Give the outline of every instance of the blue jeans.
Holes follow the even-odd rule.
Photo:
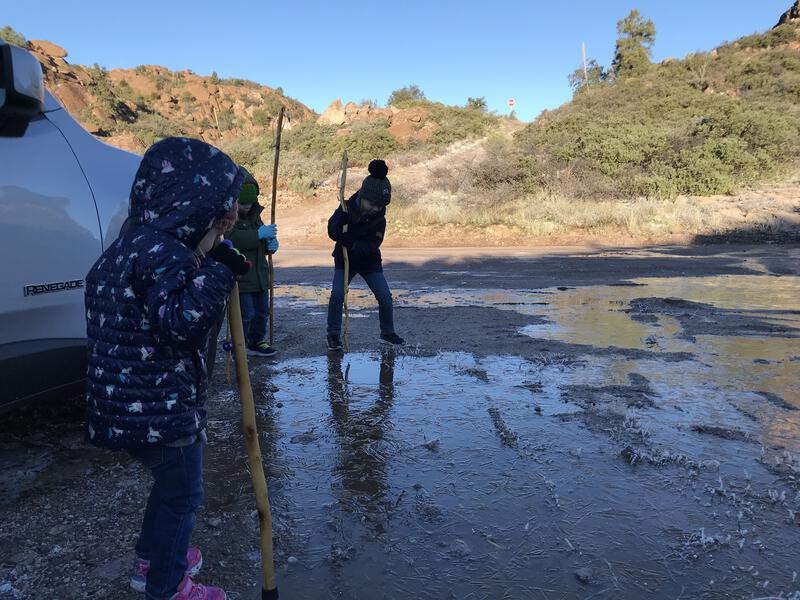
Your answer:
[[[199,440],[192,445],[180,447],[172,447],[157,445],[131,449],[130,454],[152,472],[154,481],[146,507],[140,536],[135,549],[138,557],[150,561],[150,568],[147,576],[146,593],[147,600],[164,600],[175,594],[188,566],[186,556],[195,522],[195,511],[203,502],[203,442]]]
[[[240,294],[240,304],[242,316],[243,329],[248,345],[254,345],[267,339],[267,329],[269,313],[269,291],[262,291],[260,292],[249,292]]]
[[[390,289],[382,271],[361,275],[374,295],[379,305],[379,316],[381,334],[390,334],[395,333],[393,321],[393,303]],[[342,313],[344,298],[344,269],[335,269],[328,310],[327,334],[332,335],[337,335],[341,333],[342,323]],[[356,274],[351,271],[349,275],[349,284]]]

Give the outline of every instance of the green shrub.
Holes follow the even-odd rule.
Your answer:
[[[219,130],[224,132],[232,129],[237,126],[237,121],[233,112],[229,109],[223,109],[217,113],[217,121]]]
[[[181,129],[174,123],[168,120],[156,113],[145,113],[139,115],[138,119],[134,122],[128,125],[127,130],[131,132],[144,146],[150,146],[156,141],[165,137],[173,136],[182,134]]]
[[[485,97],[478,97],[474,98],[472,97],[468,97],[467,102],[465,108],[487,112],[488,106]]]
[[[282,101],[277,96],[273,95],[262,96],[262,108],[267,111],[271,115],[277,117],[281,109],[284,105]]]
[[[264,137],[259,138],[240,138],[227,141],[221,145],[221,149],[229,155],[234,161],[243,166],[252,172],[254,172],[262,159],[267,155],[272,156],[271,140]]]
[[[252,116],[253,123],[262,127],[268,127],[271,123],[272,117],[268,111],[264,109],[255,109]]]
[[[307,122],[295,126],[284,133],[284,144],[287,150],[292,150],[303,156],[311,157],[315,156],[331,158],[340,153],[344,147],[342,142],[336,136],[337,127]]]
[[[133,90],[129,86],[121,85],[115,85],[109,77],[106,69],[95,63],[93,66],[87,69],[90,79],[86,86],[94,98],[93,105],[110,115],[115,123],[101,123],[106,127],[117,129],[135,120],[136,116],[131,110],[119,97],[134,96]]]
[[[221,83],[238,87],[259,88],[260,86],[259,84],[253,81],[247,79],[239,78],[227,78],[217,80]]]
[[[384,119],[364,122],[357,122],[353,125],[350,136],[337,138],[343,141],[349,155],[355,164],[366,165],[370,160],[387,156],[398,149],[400,145],[394,136],[388,131],[389,123]]]
[[[305,176],[293,177],[288,179],[287,186],[289,190],[307,197],[312,197],[318,185],[311,176],[303,175]]]
[[[482,111],[444,105],[440,103],[425,102],[422,107],[429,111],[431,118],[438,126],[434,132],[431,140],[434,145],[443,146],[461,140],[474,137],[482,137],[490,125],[497,121],[497,117]]]
[[[96,124],[96,120],[94,117],[93,110],[92,106],[87,104],[81,110],[79,116],[79,120],[85,123],[91,123]]]
[[[391,93],[387,101],[387,105],[393,105],[397,107],[404,107],[404,106],[414,102],[427,99],[424,93],[416,84],[412,84],[396,90]]]
[[[765,49],[788,44],[798,39],[797,30],[792,24],[786,24],[762,34],[756,34],[744,37],[731,44],[723,46],[722,50],[753,49]]]
[[[28,46],[28,42],[24,36],[9,26],[7,25],[0,29],[0,38],[10,44],[16,45],[24,48]]]

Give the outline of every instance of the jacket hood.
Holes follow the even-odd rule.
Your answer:
[[[139,167],[131,190],[129,215],[136,222],[172,235],[188,247],[194,250],[216,220],[230,211],[236,201],[245,177],[245,172],[224,153],[209,144],[195,139],[170,137],[153,144],[146,152]]]

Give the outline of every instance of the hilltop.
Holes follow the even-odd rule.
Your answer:
[[[506,184],[519,193],[549,192],[581,198],[673,198],[682,194],[730,194],[744,186],[783,178],[797,169],[800,158],[800,20],[790,10],[776,27],[768,32],[748,36],[714,49],[652,64],[645,60],[630,74],[613,66],[606,70],[594,63],[596,72],[585,81],[580,71],[573,81],[575,88],[574,100],[555,110],[547,111],[515,136],[514,143],[500,150],[503,167],[487,162],[478,176],[487,189]],[[792,10],[800,11],[798,3]]]
[[[286,96],[280,88],[270,88],[245,79],[222,79],[213,74],[204,77],[189,70],[173,71],[160,66],[144,65],[131,69],[107,70],[97,65],[89,67],[67,63],[67,50],[53,43],[42,40],[33,40],[24,44],[42,64],[47,87],[85,128],[108,143],[130,150],[140,152],[157,139],[169,135],[187,135],[215,143],[246,136],[259,135],[270,130],[281,106],[285,107],[289,118],[288,126],[315,120],[316,114],[302,103]]]

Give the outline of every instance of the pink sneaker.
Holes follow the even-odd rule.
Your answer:
[[[187,576],[179,586],[177,593],[172,596],[171,600],[227,600],[227,595],[221,588],[196,584]]]
[[[135,591],[141,592],[145,592],[147,574],[150,567],[150,562],[136,557],[134,564],[134,574],[131,578],[130,585]],[[200,550],[196,548],[189,548],[186,555],[188,563],[186,576],[191,577],[195,576],[200,570],[203,564],[203,559]]]

